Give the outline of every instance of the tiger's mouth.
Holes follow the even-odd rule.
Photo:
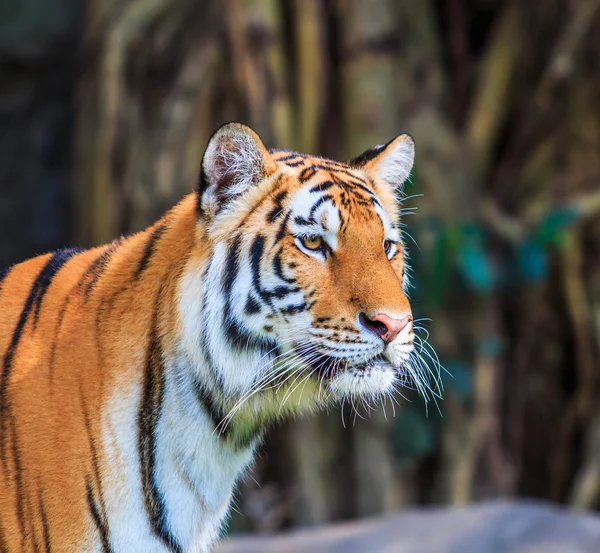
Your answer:
[[[370,358],[357,361],[352,359],[335,357],[327,355],[321,356],[316,360],[306,360],[309,366],[322,380],[332,380],[340,374],[349,371],[358,373],[379,367],[383,367],[394,368],[385,358],[382,354],[378,354]]]

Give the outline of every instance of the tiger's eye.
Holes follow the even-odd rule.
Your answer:
[[[389,256],[392,251],[393,243],[391,240],[385,240],[384,243],[384,250],[387,256],[388,255]]]
[[[322,237],[314,235],[316,236],[303,237],[301,240],[303,246],[310,250],[319,250],[323,245],[323,241]]]

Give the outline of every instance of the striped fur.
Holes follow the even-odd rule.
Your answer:
[[[405,268],[395,193],[412,166],[412,141],[403,136],[346,164],[287,151],[267,151],[253,131],[233,123],[220,129],[212,138],[203,161],[199,188],[147,230],[89,251],[65,250],[31,259],[0,274],[0,552],[201,553],[211,550],[227,514],[235,482],[252,459],[266,427],[281,416],[313,411],[347,397],[379,398],[401,383],[413,340],[411,323],[389,345],[360,323],[359,315],[383,313],[399,319],[411,313],[403,287]],[[317,240],[319,250],[307,248]]]

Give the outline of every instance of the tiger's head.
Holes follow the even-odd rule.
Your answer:
[[[405,381],[414,339],[412,310],[406,294],[407,274],[406,256],[399,227],[398,192],[412,169],[415,143],[407,134],[371,149],[346,164],[285,150],[267,150],[256,133],[243,125],[231,123],[220,128],[211,138],[203,159],[198,195],[198,249],[198,264],[186,273],[181,303],[186,329],[198,354],[197,364],[207,368],[201,379],[210,381],[224,398],[273,398],[284,389],[290,398],[301,393],[298,402],[316,404],[332,399],[381,397]]]

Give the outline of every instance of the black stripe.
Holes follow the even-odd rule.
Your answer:
[[[151,526],[153,532],[172,553],[183,553],[182,547],[178,544],[168,528],[164,499],[159,489],[155,474],[156,464],[156,429],[161,413],[164,389],[164,369],[162,360],[157,327],[157,311],[154,312],[150,333],[146,363],[144,389],[137,422],[138,428],[138,446],[140,461],[140,468],[145,506]]]
[[[324,195],[311,207],[309,215],[309,220],[314,220],[314,214],[319,207],[325,203],[329,201],[335,205],[333,197],[329,195]]]
[[[285,235],[287,230],[287,226],[289,219],[291,215],[291,211],[288,211],[285,216],[281,224],[277,234],[276,237],[275,242],[279,242],[283,239]]]
[[[6,422],[9,416],[10,404],[8,397],[8,389],[10,372],[15,354],[25,326],[35,305],[34,318],[34,324],[37,319],[43,298],[54,277],[59,270],[79,250],[63,250],[54,253],[47,262],[36,278],[29,293],[12,336],[10,344],[6,351],[3,359],[2,372],[0,379],[0,447],[3,461],[6,462],[6,454],[4,443]]]
[[[225,386],[222,376],[218,371],[210,350],[208,332],[209,325],[204,323],[200,331],[200,336],[203,355],[206,363],[214,380],[214,385],[223,393]],[[207,290],[204,289],[202,303],[202,313],[207,313]],[[204,274],[204,281],[206,275],[208,272],[208,266]]]
[[[91,453],[92,466],[94,479],[98,498],[98,502],[100,505],[100,510],[101,520],[103,520],[103,525],[107,530],[107,537],[109,536],[108,521],[105,504],[103,499],[102,484],[100,473],[100,465],[96,445],[92,433],[91,424],[88,411],[86,405],[81,382],[80,381],[79,391],[80,401],[84,418],[84,424],[87,435]]]
[[[258,314],[261,310],[261,306],[259,302],[253,297],[251,293],[248,295],[244,310],[246,314],[251,315]]]
[[[275,206],[267,215],[267,222],[270,223],[274,223],[277,218],[282,214],[282,210],[281,206]]]
[[[28,538],[33,544],[34,553],[42,553],[40,547],[40,543],[38,542],[38,538],[34,522],[36,519],[32,517],[30,511],[31,511],[31,507],[28,500],[28,507],[29,517],[28,515],[29,525]]]
[[[293,162],[286,162],[286,165],[290,167],[296,167],[302,165],[306,164],[305,163],[303,159],[300,159],[300,160]]]
[[[254,289],[258,294],[260,298],[266,302],[269,306],[273,307],[272,299],[275,297],[280,299],[291,293],[299,291],[299,287],[277,286],[273,290],[263,289],[261,282],[261,262],[264,251],[264,237],[261,235],[257,235],[252,243],[250,251],[250,261],[252,273],[252,281]]]
[[[223,278],[223,289],[224,293],[227,297],[230,296],[239,268],[239,254],[241,247],[241,235],[236,235],[227,253],[226,266]]]
[[[253,286],[260,298],[266,302],[272,307],[272,303],[270,295],[263,290],[261,284],[261,270],[260,266],[264,250],[264,244],[265,240],[263,236],[259,234],[255,238],[250,249],[250,262],[252,274],[252,280]]]
[[[360,155],[354,158],[347,163],[351,166],[360,167],[364,165],[376,157],[384,151],[394,139],[382,145],[377,146],[365,151]]]
[[[84,290],[85,303],[87,302],[96,284],[103,274],[107,267],[110,259],[112,255],[121,241],[119,240],[114,243],[109,245],[94,261],[92,261],[80,279],[78,283],[77,287]]]
[[[232,290],[239,268],[239,254],[241,246],[241,237],[237,235],[230,247],[227,256],[225,272],[223,278],[223,293],[225,297],[224,319],[225,329],[225,334],[231,346],[241,350],[252,349],[267,352],[276,347],[275,342],[263,338],[252,333],[234,316],[232,302]],[[253,287],[260,298],[272,307],[272,295],[262,289],[260,282],[260,263],[264,248],[264,237],[258,234],[251,247],[251,267],[253,279]]]
[[[297,292],[301,289],[298,287],[278,286],[271,290],[264,290],[265,294],[267,294],[271,297],[275,297],[281,299],[288,295]]]
[[[110,543],[108,529],[103,522],[97,505],[94,498],[93,493],[92,485],[88,477],[86,479],[87,503],[93,520],[100,537],[102,545],[102,553],[114,553]]]
[[[228,437],[229,426],[221,425],[226,415],[224,411],[215,400],[213,396],[202,383],[195,379],[193,385],[195,394],[197,398],[210,418],[215,429],[218,429],[219,435],[226,439]]]
[[[352,183],[353,185],[367,193],[369,197],[373,199],[377,199],[376,198],[374,191],[369,188],[365,185],[359,182],[353,181]]]
[[[324,164],[315,164],[315,168],[330,172],[330,176],[333,173],[340,173],[346,176],[356,180],[362,180],[361,178],[354,174],[349,170],[344,168],[338,167],[331,167]]]
[[[330,173],[331,180],[345,191],[352,194],[357,195],[358,191],[356,189],[360,189],[367,193],[370,197],[374,196],[374,191],[369,188],[368,187],[366,182],[350,174],[351,180],[347,181],[341,179],[333,173]]]
[[[23,550],[24,544],[27,537],[27,532],[25,528],[25,517],[23,501],[25,497],[25,493],[23,489],[22,466],[21,466],[16,423],[14,415],[10,414],[11,429],[12,437],[12,451],[15,473],[14,478],[16,490],[16,498],[15,496],[17,516],[21,533],[21,544]]]
[[[305,156],[306,155],[295,152],[290,152],[289,154],[280,158],[276,158],[276,161],[285,163],[292,160],[299,158],[304,158]]]
[[[160,238],[166,230],[166,226],[164,223],[160,223],[152,232],[145,247],[142,257],[134,274],[133,279],[137,280],[141,275],[149,266],[157,244]]]
[[[0,553],[10,553],[6,544],[6,541],[5,536],[2,529],[2,527],[0,524]]]
[[[273,258],[272,264],[274,272],[278,278],[288,283],[295,283],[296,279],[287,277],[283,274],[281,258],[282,253],[282,249],[280,248]]]
[[[202,206],[202,198],[205,192],[208,189],[209,185],[201,163],[201,167],[199,173],[196,190],[196,201],[195,205],[196,209],[196,214],[198,218],[202,217],[204,213]]]
[[[337,185],[338,183],[331,181],[324,181],[324,182],[317,184],[310,188],[310,192],[312,193],[325,191],[332,187]]]
[[[312,218],[307,219],[301,216],[296,216],[294,220],[295,224],[296,224],[300,226],[312,226],[317,224],[316,220]]]
[[[274,355],[278,355],[279,351],[277,347],[277,343],[272,340],[264,338],[248,331],[241,322],[234,317],[231,308],[230,302],[226,303],[224,322],[225,328],[225,334],[231,346],[241,351],[245,352],[254,350],[266,354],[271,351]]]
[[[287,315],[291,315],[303,312],[307,310],[309,308],[308,307],[305,301],[301,304],[293,305],[283,308],[279,310],[281,314]]]
[[[49,524],[48,522],[47,515],[43,500],[43,495],[41,489],[39,491],[39,507],[41,514],[42,522],[43,534],[45,549],[45,553],[51,553],[52,549],[51,544]]]
[[[298,178],[301,183],[303,183],[310,179],[315,175],[317,171],[315,167],[311,165],[311,166],[304,168],[300,174]]]
[[[70,296],[66,296],[58,316],[57,324],[52,342],[48,365],[49,367],[49,381],[50,387],[53,382],[54,370],[55,359],[56,355],[56,351],[60,330],[62,326],[67,309],[70,302]],[[50,388],[51,394],[53,391],[53,387]]]
[[[320,163],[325,166],[330,170],[335,170],[339,168],[342,169],[348,169],[348,165],[345,163],[326,158],[320,158],[321,162]]]
[[[208,189],[209,184],[204,171],[203,167],[201,166],[199,173],[198,178],[196,189],[199,198],[201,197],[204,192]]]
[[[275,205],[273,209],[268,213],[267,218],[268,223],[273,223],[283,212],[283,202],[287,195],[287,191],[284,190],[276,195],[273,200]]]
[[[249,428],[244,427],[242,431],[236,427],[234,420],[224,425],[224,420],[227,414],[218,403],[213,396],[201,382],[195,380],[194,385],[194,390],[198,400],[209,417],[214,428],[222,439],[230,443],[235,448],[239,450],[248,448],[257,442],[262,436],[264,429],[260,427],[261,423],[259,419]]]
[[[63,265],[72,257],[82,251],[78,249],[69,249],[55,252],[39,275],[30,293],[30,298],[33,294],[33,301],[35,305],[34,318],[33,324],[34,328],[37,324],[43,299],[54,277]]]

